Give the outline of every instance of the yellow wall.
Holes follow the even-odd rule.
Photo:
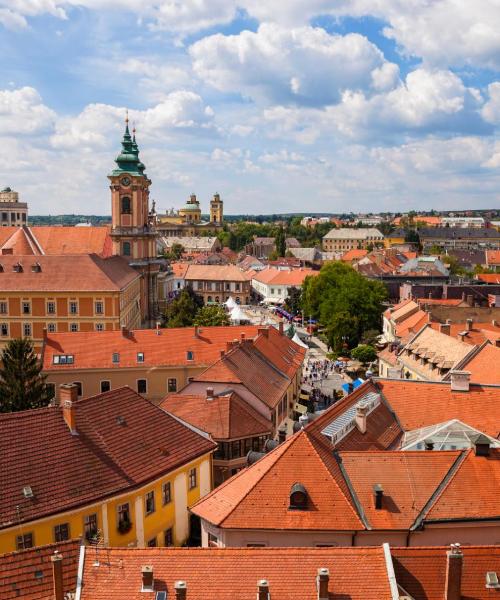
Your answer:
[[[83,535],[84,527],[84,517],[93,513],[97,514],[98,529],[102,533],[105,544],[112,546],[127,546],[131,544],[142,546],[140,537],[144,537],[144,545],[155,536],[158,546],[164,546],[164,531],[173,526],[175,545],[181,545],[186,539],[187,535],[179,535],[178,531],[185,530],[185,525],[176,521],[180,513],[188,523],[188,508],[201,498],[200,497],[212,489],[211,474],[208,482],[201,479],[202,464],[208,461],[205,471],[212,472],[212,455],[208,453],[153,482],[136,490],[73,511],[61,513],[55,516],[27,523],[0,531],[0,554],[16,550],[16,535],[33,533],[35,546],[54,543],[54,526],[68,522],[70,529],[70,538],[77,538]],[[130,518],[132,525],[130,532],[122,535],[117,528],[118,521],[117,506],[129,502]],[[177,507],[174,481],[185,476],[187,503]],[[152,490],[155,492],[155,512],[149,515],[145,514],[145,495]],[[171,483],[172,502],[162,506],[162,485],[165,481]],[[189,479],[188,474],[191,468],[197,468],[197,486],[191,490],[188,490]],[[143,507],[142,521],[137,528],[136,503]]]
[[[387,249],[395,245],[401,245],[405,243],[405,241],[404,237],[391,237],[390,235],[384,239],[384,245]]]

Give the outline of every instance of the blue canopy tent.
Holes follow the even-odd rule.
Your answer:
[[[353,388],[353,390],[360,386],[363,382],[364,384],[364,380],[360,378],[358,378],[352,382]],[[342,385],[342,389],[347,393],[349,393],[349,385],[351,385],[347,383]]]

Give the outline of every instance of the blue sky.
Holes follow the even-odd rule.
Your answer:
[[[118,151],[126,107],[136,124],[142,159],[153,182],[151,192],[160,210],[181,206],[191,192],[197,193],[205,210],[214,191],[221,193],[227,213],[386,211],[499,207],[500,203],[500,142],[497,135],[500,122],[500,7],[497,0],[466,3],[460,0],[334,0],[289,0],[280,4],[253,0],[33,0],[0,0],[0,184],[13,186],[30,205],[31,213],[109,213],[109,191],[106,176]]]

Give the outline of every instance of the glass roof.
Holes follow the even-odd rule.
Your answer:
[[[401,450],[424,450],[427,443],[433,443],[433,450],[454,450],[468,448],[472,446],[474,440],[481,432],[458,420],[454,419],[449,421],[406,432],[403,437]],[[490,441],[491,447],[500,447],[500,441],[485,435]]]

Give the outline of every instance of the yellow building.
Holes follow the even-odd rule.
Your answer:
[[[0,348],[13,338],[26,337],[33,339],[36,350],[41,347],[44,328],[50,333],[85,331],[102,331],[118,329],[122,326],[137,327],[141,326],[140,297],[140,275],[121,257],[102,258],[94,254],[64,256],[18,256],[8,255],[0,256]]]
[[[38,546],[81,536],[86,542],[114,546],[150,546],[181,545],[190,535],[190,526],[188,508],[212,489],[212,453],[216,446],[211,440],[155,406],[127,387],[78,401],[76,385],[69,384],[62,387],[60,405],[24,412],[0,415],[0,468],[2,487],[0,498],[0,553]]]
[[[157,215],[157,227],[163,236],[186,236],[191,237],[210,232],[215,233],[222,229],[224,220],[223,213],[223,202],[217,192],[210,202],[210,217],[209,221],[202,221],[200,204],[195,194],[191,194],[190,198],[183,207],[176,211],[172,208],[168,213]]]
[[[390,247],[401,245],[405,243],[405,231],[401,229],[397,229],[392,232],[386,235],[384,240],[384,244],[385,248],[392,248]]]

